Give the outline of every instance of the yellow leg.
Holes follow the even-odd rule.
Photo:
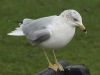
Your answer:
[[[49,68],[53,69],[53,70],[57,71],[58,69],[57,65],[54,64],[54,66],[49,59],[49,58],[44,48],[43,50],[44,54],[48,62],[49,66]]]
[[[52,64],[48,57],[47,53],[46,53],[45,49],[43,49],[44,53],[45,56],[50,66]]]
[[[54,67],[55,65],[57,69],[61,71],[64,71],[63,67],[58,61],[55,54],[54,50],[53,48],[53,53],[55,61]]]

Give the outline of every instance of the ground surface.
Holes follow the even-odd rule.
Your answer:
[[[19,21],[25,18],[31,18],[33,19],[45,16],[53,15],[57,14],[57,15],[65,9],[74,9],[78,10],[81,14],[83,18],[83,22],[85,26],[86,26],[88,31],[88,35],[86,36],[78,29],[77,28],[76,34],[74,38],[67,47],[63,48],[63,49],[56,52],[56,54],[60,61],[61,59],[65,59],[69,60],[72,63],[83,63],[87,65],[90,68],[92,75],[100,75],[100,0],[0,0],[0,75],[33,75],[39,71],[40,71],[48,66],[47,62],[41,50],[37,48],[33,48],[32,46],[28,44],[25,38],[26,37],[15,37],[7,36],[6,34],[11,31],[16,27],[18,26],[18,21]],[[48,55],[49,54],[51,59],[53,60],[50,51],[48,51]]]

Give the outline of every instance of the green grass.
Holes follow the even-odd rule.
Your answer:
[[[15,29],[14,28],[18,26],[18,21],[19,21],[25,18],[33,18],[33,19],[46,16],[53,15],[57,14],[58,15],[65,9],[75,9],[78,11],[79,11],[83,18],[83,22],[85,26],[86,26],[88,31],[88,35],[86,36],[78,29],[77,28],[76,34],[73,40],[66,47],[61,50],[56,52],[56,54],[59,59],[59,60],[64,59],[68,60],[72,63],[77,64],[82,63],[86,64],[89,68],[92,74],[93,75],[100,75],[100,33],[100,0],[0,0],[0,75],[33,75],[38,72],[47,67],[47,62],[41,50],[37,48],[33,48],[32,46],[28,44],[25,38],[26,37],[15,37],[7,36],[6,34],[11,31]],[[53,60],[52,57],[51,53],[48,52],[50,56],[51,60]]]

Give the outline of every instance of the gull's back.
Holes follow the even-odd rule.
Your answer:
[[[44,29],[49,25],[51,25],[51,24],[54,20],[53,19],[59,16],[49,16],[51,17],[46,17],[37,19],[29,22],[29,21],[24,24],[23,22],[22,29],[23,31],[26,36],[27,36],[32,33],[36,31]]]
[[[23,32],[27,38],[29,42],[33,44],[33,43],[37,43],[35,44],[40,43],[49,39],[50,37],[50,33],[48,29],[48,26],[51,25],[51,26],[55,24],[53,23],[59,22],[57,20],[61,19],[60,18],[59,16],[51,16],[47,17],[41,18],[31,21],[27,21],[27,19],[25,23],[25,20],[22,25],[22,28]]]

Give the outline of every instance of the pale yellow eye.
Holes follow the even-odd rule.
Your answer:
[[[74,18],[73,19],[74,21],[78,21],[78,19]]]

